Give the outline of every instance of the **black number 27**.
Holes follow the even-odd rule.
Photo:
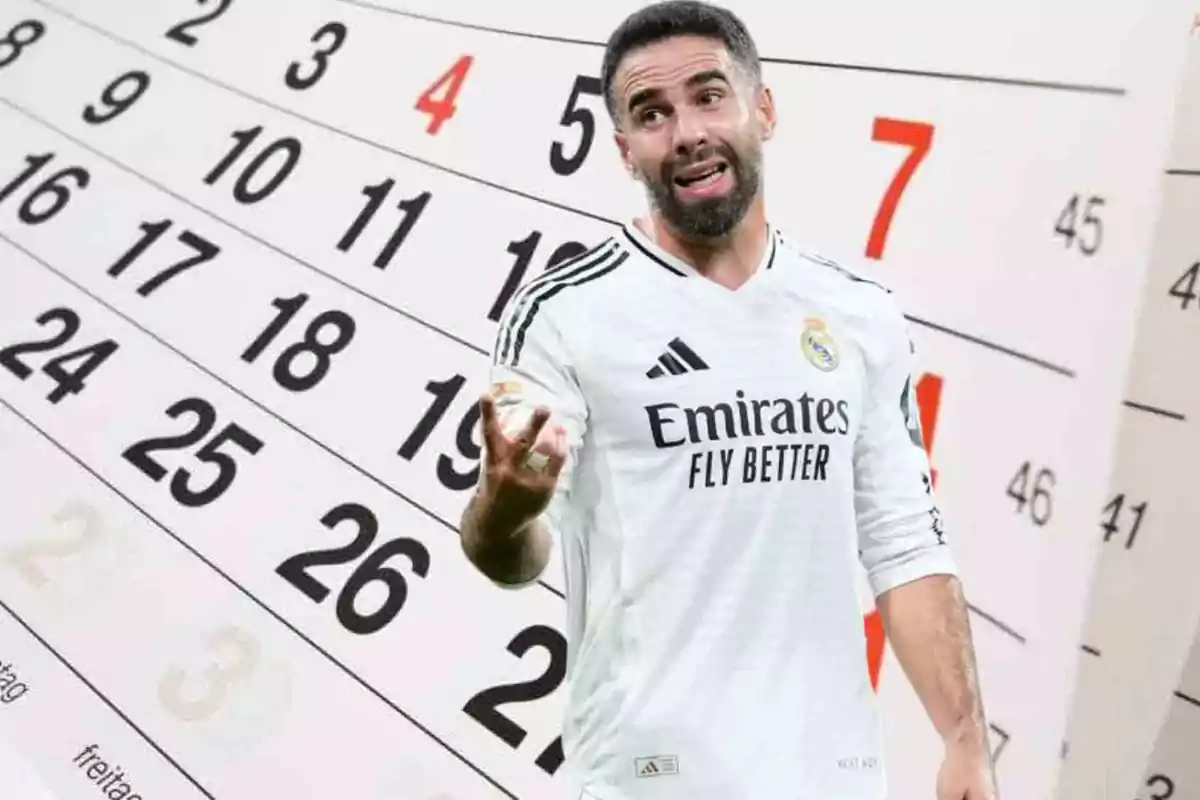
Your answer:
[[[517,748],[527,735],[526,731],[498,710],[499,705],[537,700],[550,694],[558,688],[566,673],[567,646],[564,637],[555,629],[542,625],[533,625],[519,632],[510,642],[507,649],[519,659],[536,646],[549,652],[550,663],[541,675],[526,682],[496,685],[474,695],[463,707],[463,711],[477,721],[512,748]],[[564,761],[561,735],[545,748],[535,760],[536,765],[548,774],[554,774]]]

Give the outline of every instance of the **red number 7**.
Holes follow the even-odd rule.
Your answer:
[[[870,233],[865,256],[875,259],[881,259],[892,220],[901,197],[914,173],[931,148],[934,130],[932,124],[878,117],[874,121],[872,141],[904,145],[913,148],[894,176],[877,211]]]

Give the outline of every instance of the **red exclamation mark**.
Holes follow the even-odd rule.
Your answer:
[[[867,655],[869,675],[873,689],[877,692],[885,647],[885,635],[880,616],[878,610],[874,610],[864,616],[864,620],[867,646]]]
[[[941,376],[930,373],[926,373],[921,376],[916,385],[916,394],[920,412],[920,419],[925,451],[932,462],[934,439],[944,380]],[[935,489],[937,482],[937,470],[932,468],[931,473],[932,482]]]

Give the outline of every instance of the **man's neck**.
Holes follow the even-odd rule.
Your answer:
[[[634,224],[662,249],[689,264],[701,275],[727,288],[736,290],[756,272],[762,260],[767,244],[767,229],[764,212],[757,203],[731,233],[718,239],[709,240],[691,239],[678,236],[655,211],[651,211],[649,216],[636,219]]]

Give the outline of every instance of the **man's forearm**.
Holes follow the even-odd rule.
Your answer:
[[[528,521],[506,520],[497,511],[484,491],[478,489],[472,496],[463,512],[460,524],[462,547],[469,560],[485,575],[495,582],[506,584],[522,584],[536,578],[545,566],[549,558],[551,537],[544,524],[537,518]]]
[[[924,706],[933,724],[947,746],[964,746],[989,751],[985,719],[966,603],[959,580],[952,576],[939,574],[925,577],[887,591],[878,598],[877,605],[885,632],[905,673]]]

